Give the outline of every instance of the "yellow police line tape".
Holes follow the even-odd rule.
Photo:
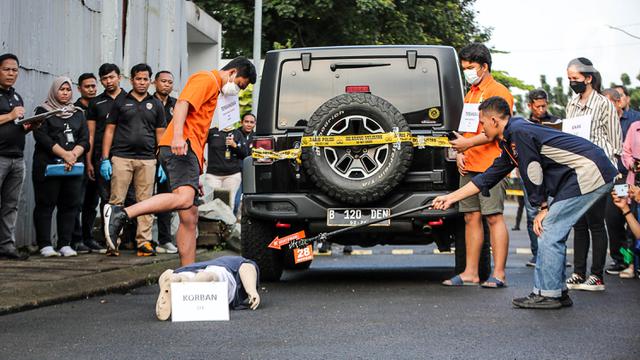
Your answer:
[[[425,147],[450,147],[448,138],[444,136],[437,137],[420,135],[416,136],[412,136],[410,132],[389,132],[381,134],[373,134],[338,136],[312,136],[302,137],[301,142],[301,147],[287,150],[279,151],[267,150],[259,148],[252,149],[252,157],[255,159],[269,159],[273,160],[296,159],[300,157],[302,147],[331,147],[349,146],[378,145],[407,142],[411,142],[414,147],[422,148]]]

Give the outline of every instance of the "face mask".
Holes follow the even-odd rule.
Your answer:
[[[474,69],[468,69],[463,71],[464,76],[466,80],[469,84],[474,85],[479,82],[480,78],[477,74],[476,70]]]
[[[222,93],[226,96],[234,96],[239,94],[240,88],[230,77],[229,80],[222,88]],[[234,78],[235,80],[235,76],[234,74]]]
[[[585,92],[586,90],[586,84],[584,81],[580,82],[576,81],[570,81],[570,86],[573,91],[577,94],[581,94]]]

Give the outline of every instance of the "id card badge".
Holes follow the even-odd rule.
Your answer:
[[[464,103],[463,109],[459,125],[458,132],[468,132],[475,133],[478,131],[479,119],[479,104],[475,103]]]

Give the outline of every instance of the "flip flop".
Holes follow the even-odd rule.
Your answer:
[[[442,285],[447,286],[476,286],[480,283],[474,282],[470,282],[464,281],[458,274],[450,279],[446,280],[442,282]]]
[[[507,286],[505,282],[497,278],[492,276],[480,285],[481,287],[486,288],[503,288]]]

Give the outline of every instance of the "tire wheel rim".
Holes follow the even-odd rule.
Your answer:
[[[343,178],[350,180],[360,180],[372,177],[382,169],[390,154],[392,144],[384,144],[380,145],[353,146],[335,147],[323,147],[323,155],[325,160],[334,173]],[[361,115],[352,115],[341,118],[328,129],[326,136],[343,135],[381,134],[379,133],[386,133],[382,126],[376,121],[369,117]]]

